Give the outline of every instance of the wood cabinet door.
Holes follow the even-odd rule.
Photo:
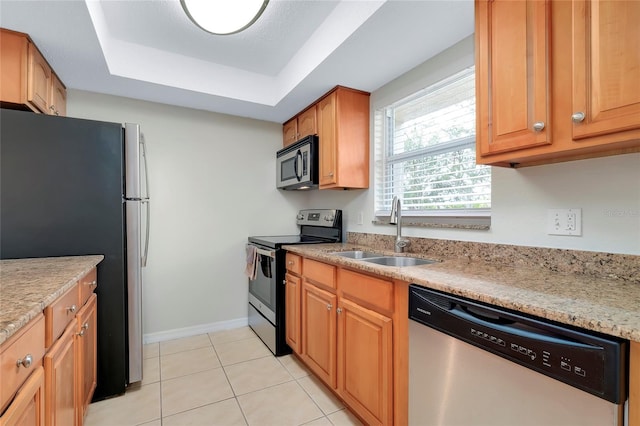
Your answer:
[[[298,136],[297,117],[295,117],[283,124],[283,147],[285,147],[292,144],[298,140]]]
[[[393,374],[392,319],[363,307],[341,297],[338,312],[338,390],[343,399],[370,425],[393,425]]]
[[[550,78],[550,2],[534,0],[519,1],[503,0],[476,0],[476,90],[478,163],[482,163],[481,156],[543,145],[551,143]]]
[[[336,111],[337,107],[336,102],[337,93],[333,92],[318,102],[318,109],[317,113],[318,117],[319,153],[319,186],[331,186],[337,184],[337,134]]]
[[[315,104],[313,106],[300,113],[297,118],[298,135],[298,139],[304,138],[306,136],[317,134],[317,121],[316,112],[317,108]]]
[[[44,371],[42,367],[38,366],[29,377],[17,393],[15,398],[4,413],[0,417],[0,426],[45,426],[44,383]]]
[[[573,114],[571,118],[567,117],[573,121],[573,138],[578,140],[592,136],[603,135],[620,131],[640,128],[640,1],[599,1],[573,0]]]
[[[39,110],[44,113],[48,113],[49,101],[51,82],[51,69],[40,53],[34,45],[30,43],[28,51],[29,52],[28,69],[28,81],[27,100]]]
[[[85,416],[86,410],[95,390],[97,382],[97,297],[94,293],[77,315],[76,336],[76,384],[77,400],[76,404],[77,410],[77,424],[81,425]]]
[[[74,319],[69,325],[63,334],[54,344],[44,357],[45,379],[45,398],[46,426],[64,426],[75,425],[76,419],[75,403],[76,399],[75,388],[75,362],[74,338],[76,330],[76,323]]]
[[[303,280],[302,295],[302,339],[303,345],[302,356],[306,363],[316,374],[320,378],[332,388],[336,388],[336,342],[337,338],[336,327],[336,296],[326,291],[322,290]]]
[[[301,320],[301,279],[292,275],[287,273],[285,276],[286,289],[285,287],[285,330],[286,342],[294,352],[300,354],[301,350],[300,338],[301,334],[300,326]]]
[[[51,104],[49,110],[46,112],[53,115],[66,116],[66,90],[63,84],[55,74],[52,74],[52,79],[50,99]]]

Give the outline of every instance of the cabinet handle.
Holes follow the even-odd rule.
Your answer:
[[[586,117],[584,113],[582,112],[577,112],[573,114],[572,114],[571,118],[574,123],[578,123],[582,122],[585,118]]]
[[[533,124],[533,130],[536,132],[541,132],[545,127],[545,123],[540,121]]]
[[[31,354],[26,354],[25,357],[16,361],[16,366],[19,368],[21,366],[28,368],[32,365],[33,359]]]
[[[83,325],[82,324],[81,331],[75,334],[79,335],[77,336],[83,337],[85,333],[86,329],[87,331],[89,327],[89,323],[88,322]]]
[[[331,310],[332,308],[332,304],[328,304],[327,306],[327,310]]]
[[[75,304],[67,308],[68,311],[72,313],[75,313],[77,309],[77,307]]]

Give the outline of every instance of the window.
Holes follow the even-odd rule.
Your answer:
[[[411,216],[472,217],[488,217],[491,200],[491,167],[475,165],[475,76],[473,66],[393,104],[375,111],[375,172],[376,176],[375,207],[377,216],[385,216],[389,214],[394,195],[400,196],[403,214]]]

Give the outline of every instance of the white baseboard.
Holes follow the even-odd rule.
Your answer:
[[[153,343],[170,340],[202,334],[247,326],[248,324],[248,317],[231,320],[218,322],[177,329],[145,334],[143,336],[143,344]]]

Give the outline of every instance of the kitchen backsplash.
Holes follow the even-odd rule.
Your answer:
[[[640,256],[597,252],[497,244],[410,237],[402,237],[410,239],[410,243],[407,252],[431,256],[438,259],[443,258],[466,258],[470,261],[482,261],[509,266],[541,267],[553,271],[564,273],[582,274],[596,277],[613,278],[640,284]],[[388,235],[347,232],[347,243],[367,246],[375,249],[388,250],[394,250],[395,235]]]

